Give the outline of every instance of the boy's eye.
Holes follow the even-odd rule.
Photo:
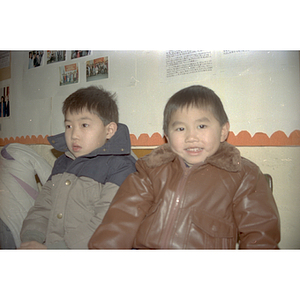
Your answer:
[[[85,123],[81,125],[83,126],[82,127],[86,128],[86,127],[90,126],[89,125]]]
[[[65,127],[66,129],[70,129],[71,127],[71,125],[67,125],[66,123]]]
[[[206,125],[200,124],[202,125],[198,125],[198,128],[202,129],[206,128]]]
[[[178,129],[177,127],[175,131],[184,131],[184,128],[183,127],[179,127]]]

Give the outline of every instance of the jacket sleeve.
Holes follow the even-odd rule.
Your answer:
[[[87,249],[88,242],[90,238],[102,221],[104,216],[106,213],[112,200],[116,193],[119,188],[116,184],[110,183],[103,184],[99,183],[99,187],[101,190],[99,200],[94,205],[94,215],[89,222],[83,222],[77,227],[72,230],[68,231],[65,236],[65,242],[68,248],[75,249]]]
[[[36,241],[40,243],[45,243],[46,232],[47,230],[49,217],[52,205],[51,196],[52,181],[50,179],[43,187],[37,198],[35,203],[33,207],[29,211],[25,219],[24,219],[21,231],[20,236],[22,242],[32,241]]]
[[[136,165],[137,172],[130,174],[121,186],[113,200],[110,207],[105,216],[101,224],[97,229],[91,238],[88,245],[90,249],[131,249],[140,224],[151,206],[153,202],[153,192],[152,185],[144,169],[141,161],[139,160]]]
[[[235,218],[239,232],[239,249],[278,249],[278,244],[280,241],[280,222],[279,213],[271,191],[263,174],[258,167],[243,177],[242,182],[235,196],[233,208]]]

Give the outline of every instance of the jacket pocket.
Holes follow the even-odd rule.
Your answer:
[[[195,211],[191,214],[191,218],[190,229],[188,234],[187,247],[189,248],[216,249],[234,249],[236,244],[233,224],[217,217],[204,212]]]

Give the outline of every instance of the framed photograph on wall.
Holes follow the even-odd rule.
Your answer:
[[[44,51],[40,51],[34,50],[28,52],[28,69],[30,69],[38,67],[43,65],[43,61]]]
[[[91,81],[104,79],[108,78],[108,68],[109,70],[108,63],[108,57],[106,56],[107,57],[102,57],[92,60],[86,62],[86,80],[87,82]]]
[[[72,50],[71,53],[71,59],[74,59],[86,56],[91,55],[91,50]]]
[[[5,80],[11,78],[11,52],[9,51],[0,51],[0,81]]]
[[[79,79],[79,76],[78,67],[77,63],[73,63],[73,64],[62,66],[59,68],[60,78],[60,86],[68,85],[71,84],[78,83]]]
[[[5,118],[10,117],[10,107],[9,90],[9,86],[4,87],[0,88],[1,101],[0,104],[0,116],[1,118]]]
[[[66,51],[52,51],[48,50],[47,53],[47,64],[55,63],[56,62],[65,61],[66,59]]]

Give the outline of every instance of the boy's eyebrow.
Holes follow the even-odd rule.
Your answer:
[[[198,119],[197,118],[196,122],[201,122],[199,123],[204,122],[210,122],[210,119],[206,117],[203,117]],[[177,126],[185,123],[182,121],[175,121],[171,124],[170,125],[174,127],[175,126]]]
[[[82,118],[78,119],[79,121],[86,120],[91,120],[92,122],[92,119],[88,117],[80,117]],[[64,122],[72,122],[70,120],[66,119],[65,118]]]
[[[178,126],[185,123],[181,121],[174,121],[174,122],[170,124],[170,126],[175,127],[176,126]]]
[[[210,122],[210,119],[206,117],[202,117],[202,118],[195,120],[198,122]]]

